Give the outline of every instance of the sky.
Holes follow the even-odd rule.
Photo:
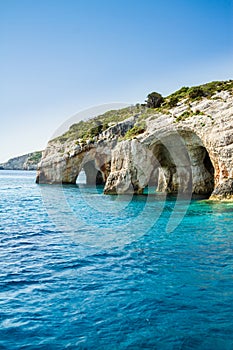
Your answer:
[[[132,104],[144,101],[149,92],[156,91],[166,96],[183,86],[198,85],[209,81],[233,79],[233,0],[68,0],[0,0],[0,163],[12,157],[45,148],[47,143],[57,129],[72,116],[93,107],[111,103]]]

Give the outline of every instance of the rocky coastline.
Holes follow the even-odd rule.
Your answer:
[[[74,184],[81,170],[85,171],[88,184],[104,184],[104,194],[123,194],[127,193],[142,194],[148,186],[153,186],[157,192],[168,193],[186,193],[203,195],[212,200],[233,200],[233,104],[232,81],[223,84],[224,89],[219,88],[207,96],[198,96],[198,98],[189,98],[180,94],[174,104],[170,101],[177,96],[171,95],[160,108],[149,108],[144,105],[137,105],[129,110],[126,119],[119,121],[103,130],[95,132],[94,137],[85,138],[75,137],[75,133],[70,137],[61,137],[50,141],[39,164],[36,183],[53,183]]]
[[[10,159],[5,163],[0,164],[0,170],[37,170],[38,164],[41,160],[42,155],[42,151],[35,151],[37,152],[32,152],[21,156],[12,158]]]

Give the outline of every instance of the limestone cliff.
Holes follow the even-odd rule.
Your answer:
[[[37,183],[75,183],[79,173],[83,168],[86,173],[88,183],[104,184],[104,190],[105,194],[142,193],[147,186],[152,186],[157,192],[177,193],[204,194],[212,199],[233,200],[233,85],[231,80],[227,82],[216,82],[204,85],[202,89],[198,88],[184,88],[166,98],[161,107],[152,109],[142,105],[129,108],[126,119],[112,125],[108,125],[103,128],[99,122],[97,131],[91,131],[83,136],[78,132],[76,139],[74,132],[71,137],[61,137],[49,142],[38,169]]]
[[[5,163],[0,164],[0,169],[5,170],[36,170],[39,162],[40,162],[42,156],[42,152],[40,151],[36,151],[38,152],[34,152],[10,159]]]

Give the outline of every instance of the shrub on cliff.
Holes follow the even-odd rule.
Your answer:
[[[179,101],[179,98],[176,96],[171,96],[168,101],[167,103],[170,108],[175,107]]]
[[[189,88],[188,93],[188,97],[191,99],[195,99],[200,98],[206,95],[205,94],[205,93],[202,87],[200,87],[196,86],[198,87],[193,87]]]
[[[37,151],[33,153],[28,159],[28,161],[36,164],[39,163],[42,157],[42,151]]]
[[[153,93],[148,94],[147,99],[145,102],[146,102],[146,106],[149,108],[156,108],[160,107],[164,100],[161,94],[160,94],[156,92],[151,92]]]
[[[137,124],[135,124],[133,128],[127,131],[123,139],[125,140],[134,138],[136,136],[140,134],[145,132],[146,129],[146,125],[145,121],[142,121]]]

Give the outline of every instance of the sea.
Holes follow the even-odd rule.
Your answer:
[[[212,202],[198,198],[180,198],[152,193],[136,196],[126,195],[104,196],[102,187],[89,187],[80,181],[80,185],[36,185],[34,171],[0,171],[0,350],[18,350],[109,349],[186,349],[233,350],[233,204]]]

